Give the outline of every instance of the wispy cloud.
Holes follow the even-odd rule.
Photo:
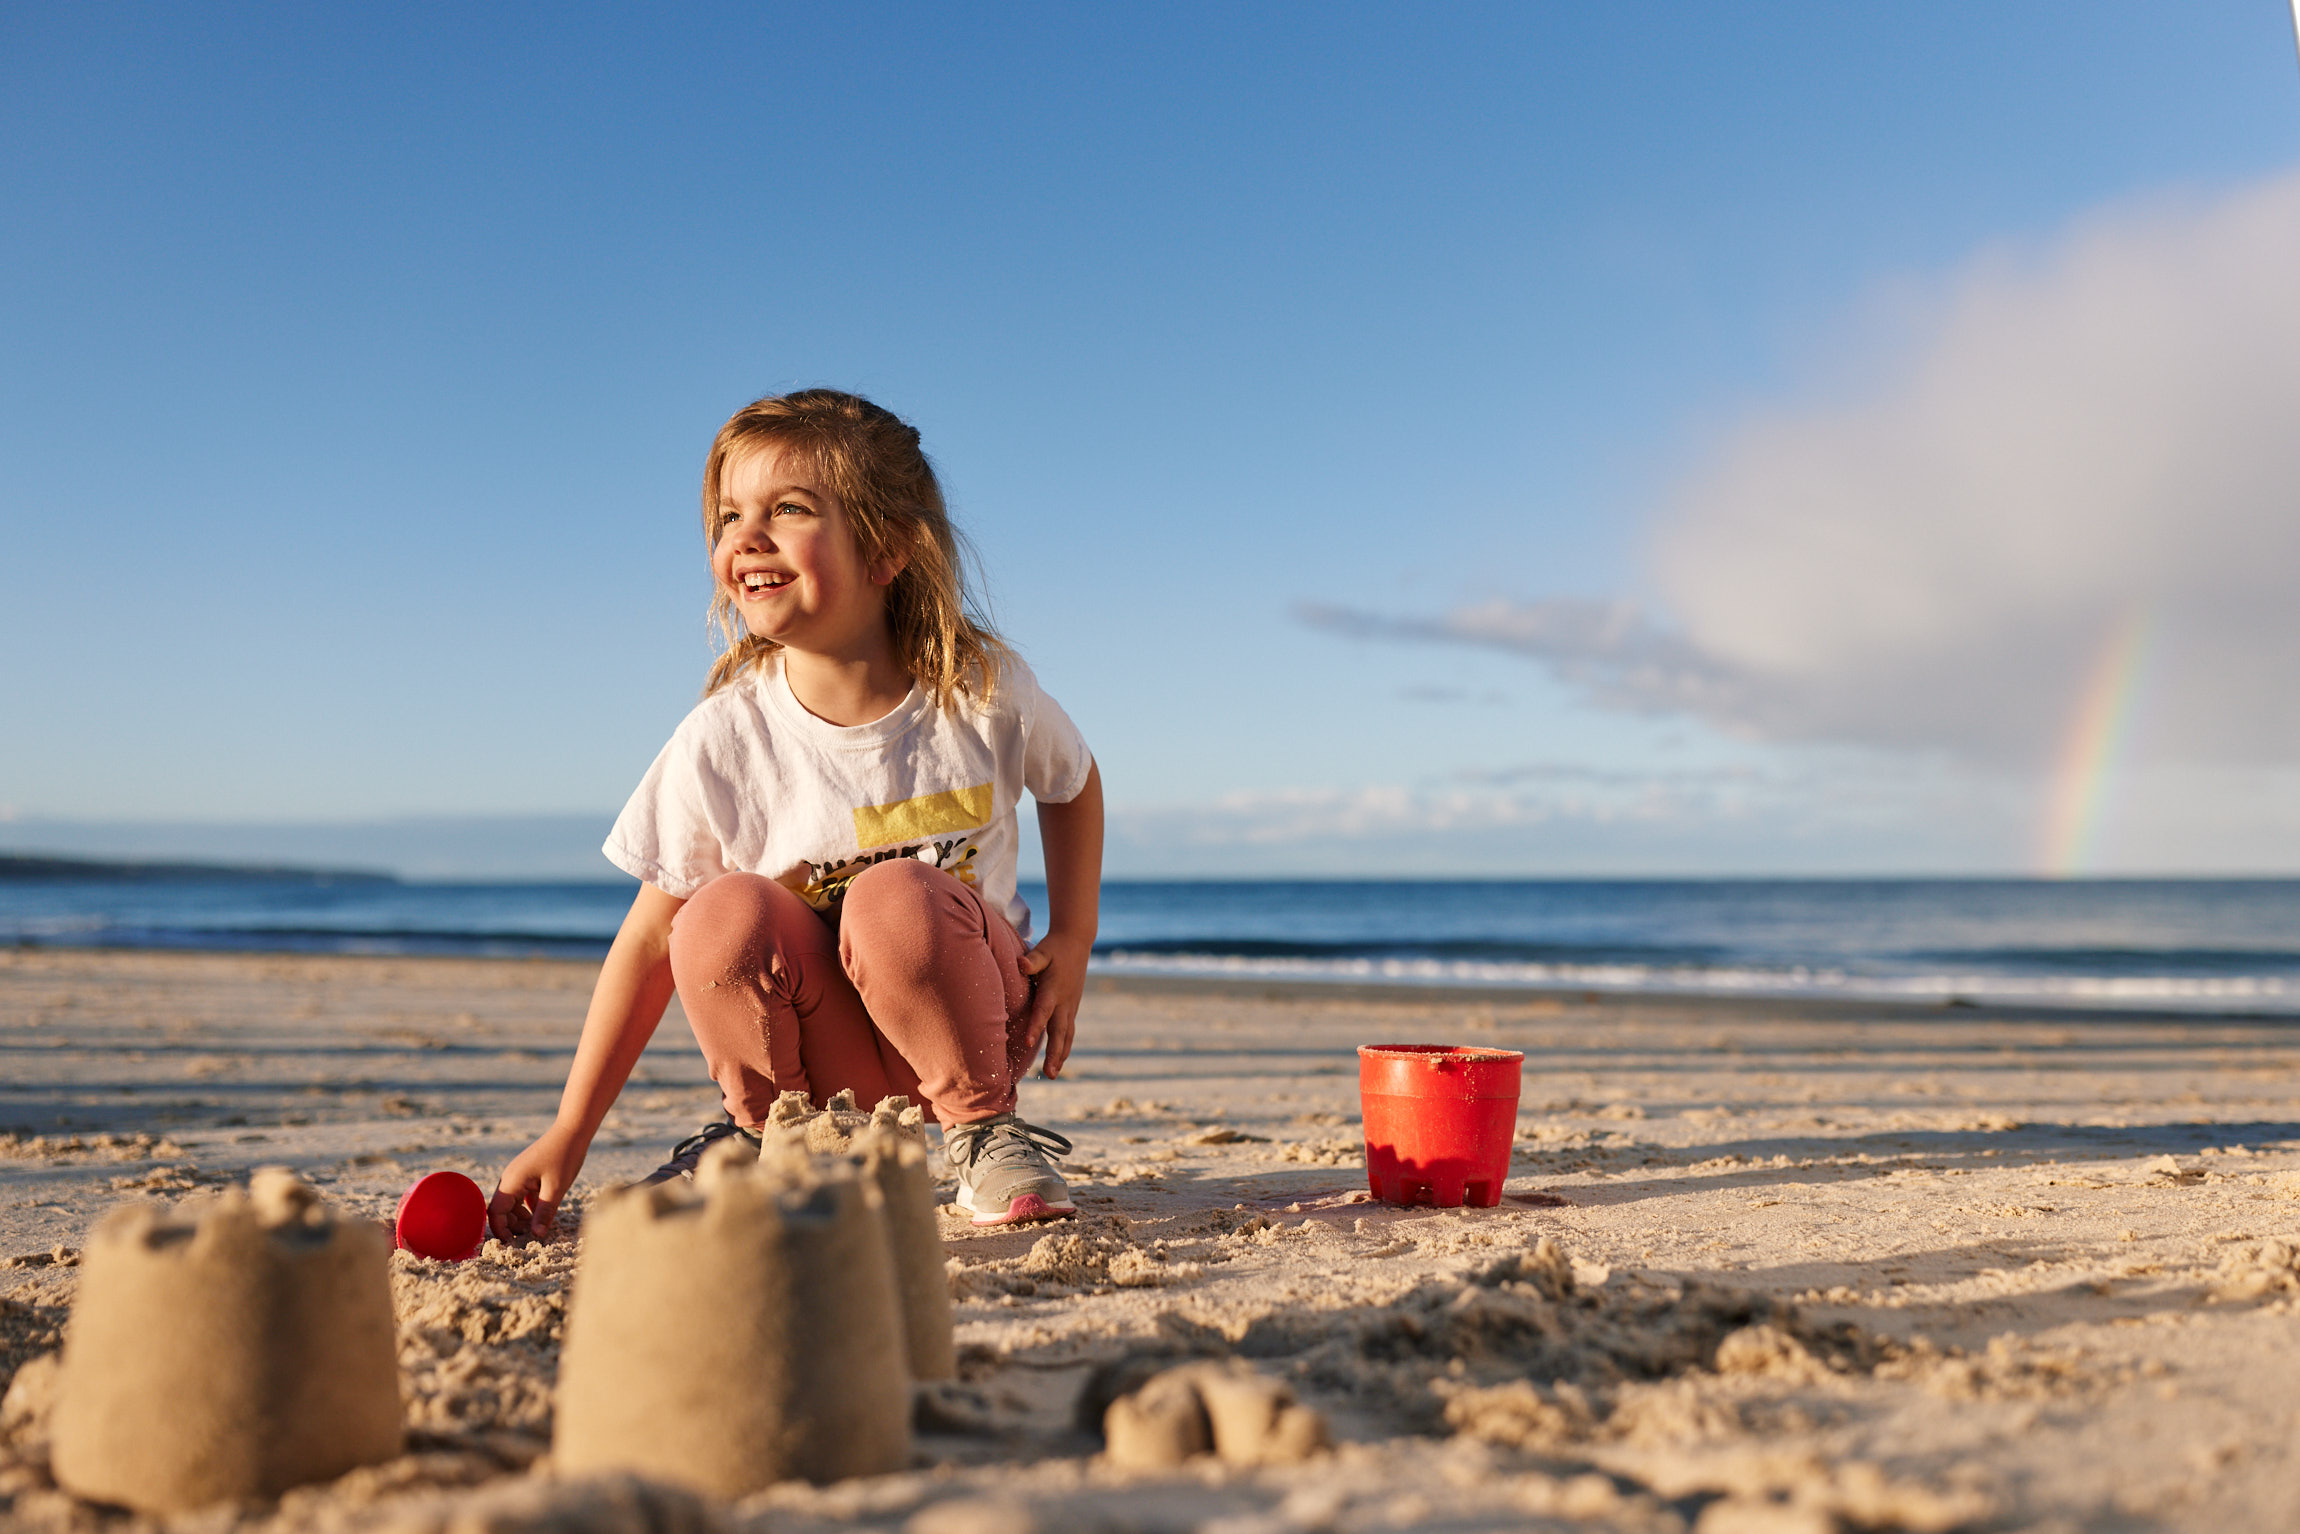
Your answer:
[[[1508,694],[1498,689],[1475,689],[1431,683],[1411,683],[1398,688],[1397,695],[1402,701],[1429,704],[1452,704],[1473,703],[1483,706],[1505,706],[1511,701]]]
[[[2091,661],[2136,610],[2152,612],[2164,641],[2143,731],[2158,758],[2261,763],[2300,754],[2300,710],[2289,706],[2290,677],[2300,662],[2300,607],[2289,591],[2300,553],[2300,173],[2228,196],[2123,208],[2084,222],[2038,250],[1985,252],[1953,275],[1865,365],[1863,388],[1756,413],[1726,435],[1656,512],[1646,548],[1658,612],[1594,600],[1491,601],[1421,618],[1305,604],[1296,614],[1313,627],[1373,639],[1467,643],[1527,656],[1609,708],[1690,714],[1744,736],[1947,750],[1980,761],[2035,763],[2063,731]]]
[[[1558,599],[1535,603],[1487,602],[1428,618],[1386,615],[1325,603],[1299,602],[1292,611],[1298,620],[1312,627],[1353,638],[1464,643],[1500,649],[1541,661],[1563,679],[1582,687],[1607,706],[1646,711],[1714,713],[1723,709],[1734,679],[1683,639],[1658,629],[1630,603]]]
[[[1459,782],[1486,785],[1580,786],[1586,788],[1630,788],[1649,791],[1665,788],[1680,790],[1738,788],[1778,784],[1784,777],[1777,769],[1745,764],[1650,770],[1629,769],[1563,761],[1542,761],[1487,768],[1463,768],[1453,775]]]
[[[1156,835],[1196,845],[1278,845],[1313,840],[1492,832],[1561,823],[1692,822],[1747,814],[1785,786],[1761,773],[1735,769],[1647,773],[1544,763],[1512,768],[1463,771],[1447,782],[1346,787],[1309,786],[1231,793],[1209,804],[1114,812],[1139,839]]]
[[[1940,763],[1856,752],[1856,763],[1827,747],[1787,760],[1644,769],[1543,760],[1461,771],[1430,781],[1357,786],[1305,785],[1230,794],[1208,803],[1118,806],[1112,810],[1112,867],[1119,876],[1285,870],[1310,873],[1657,873],[1733,870],[1868,872],[1889,868],[1949,871],[1989,865],[1990,849],[2024,813],[2020,795],[1994,776],[1957,771]]]

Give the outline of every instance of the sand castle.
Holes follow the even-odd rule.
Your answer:
[[[882,1099],[868,1115],[858,1111],[852,1092],[840,1092],[818,1113],[797,1093],[785,1094],[772,1112],[762,1138],[761,1165],[789,1165],[793,1156],[832,1155],[852,1160],[879,1189],[901,1305],[906,1355],[914,1379],[930,1380],[956,1377],[956,1360],[946,1267],[921,1111],[899,1095]]]
[[[834,1095],[818,1110],[803,1092],[783,1092],[769,1110],[761,1141],[797,1144],[817,1154],[842,1155],[850,1152],[858,1135],[876,1131],[907,1139],[925,1149],[924,1111],[901,1095],[884,1097],[867,1113],[860,1109],[853,1090],[844,1089]]]
[[[1166,1370],[1110,1405],[1104,1419],[1107,1457],[1118,1468],[1137,1471],[1170,1470],[1206,1453],[1236,1467],[1297,1463],[1328,1445],[1327,1427],[1320,1413],[1298,1404],[1285,1384],[1260,1374],[1238,1360],[1222,1363],[1197,1363]]]
[[[394,1456],[401,1451],[401,1406],[388,1269],[391,1236],[375,1221],[337,1219],[305,1183],[277,1169],[256,1172],[249,1188],[179,1206],[131,1205],[104,1219],[91,1236],[65,1341],[52,1424],[52,1469],[59,1484],[81,1497],[168,1513],[223,1500],[271,1495]]]
[[[587,1220],[561,1362],[552,1458],[561,1472],[584,1474],[624,1470],[667,1478],[731,1500],[794,1477],[822,1481],[894,1471],[908,1463],[911,1395],[904,1322],[880,1181],[847,1159],[805,1156],[784,1142],[776,1155],[753,1159],[739,1145],[721,1144],[706,1155],[694,1182],[633,1189],[603,1201]]]

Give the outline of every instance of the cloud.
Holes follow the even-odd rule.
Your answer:
[[[2288,699],[2300,646],[2300,282],[2300,173],[2228,195],[2119,208],[2083,221],[2037,250],[1984,252],[1947,277],[1860,369],[1865,385],[1754,412],[1725,434],[1655,511],[1644,550],[1656,610],[1582,599],[1484,603],[1432,618],[1396,618],[1317,606],[1298,611],[1313,626],[1370,637],[1478,644],[1532,657],[1607,707],[1692,714],[1747,737],[1947,750],[1980,762],[2037,763],[2065,733],[2089,676],[2117,633],[2143,617],[2157,636],[2143,718],[2147,754],[2166,761],[2271,762],[2300,753],[2300,711]]]
[[[1511,701],[1509,695],[1497,689],[1474,689],[1430,683],[1410,683],[1399,688],[1396,695],[1401,701],[1434,705],[1473,704],[1481,706],[1506,706]]]
[[[1465,643],[1503,649],[1541,661],[1562,679],[1579,686],[1607,706],[1650,712],[1715,712],[1728,702],[1722,695],[1736,686],[1735,678],[1688,643],[1653,626],[1631,603],[1557,599],[1531,604],[1491,601],[1432,618],[1390,617],[1324,603],[1298,602],[1293,615],[1308,626],[1355,638]]]
[[[1461,768],[1453,776],[1462,783],[1489,785],[1576,785],[1647,790],[1742,787],[1779,781],[1779,770],[1746,765],[1635,770],[1564,761],[1541,761],[1490,768]]]
[[[1317,840],[1482,834],[1571,822],[1606,824],[1630,822],[1679,823],[1740,816],[1781,799],[1784,785],[1777,777],[1744,768],[1690,769],[1639,772],[1557,763],[1536,763],[1496,769],[1466,769],[1447,782],[1346,787],[1304,786],[1230,793],[1209,804],[1114,811],[1138,839],[1160,839],[1204,846],[1273,846]]]
[[[1674,874],[1733,871],[1869,873],[1888,868],[1944,872],[1986,867],[2025,813],[2025,803],[1936,762],[1823,749],[1786,760],[1639,769],[1546,760],[1458,771],[1442,778],[1352,786],[1306,784],[1232,793],[1210,802],[1112,807],[1110,865],[1114,877],[1210,876],[1220,874],[1403,875]]]

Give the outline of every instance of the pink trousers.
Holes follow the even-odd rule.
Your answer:
[[[851,882],[836,929],[785,886],[753,873],[726,874],[704,885],[674,916],[669,949],[676,989],[727,1111],[744,1127],[762,1123],[779,1092],[802,1091],[817,1105],[846,1088],[865,1109],[889,1093],[909,1096],[945,1125],[973,1122],[1013,1109],[1017,1087],[1042,1040],[1026,1028],[1031,984],[1019,967],[1026,946],[1003,916],[952,875],[906,857],[874,865]]]

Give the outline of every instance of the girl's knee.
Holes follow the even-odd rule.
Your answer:
[[[705,883],[676,913],[673,920],[674,941],[683,933],[693,936],[709,931],[734,931],[755,927],[776,919],[779,900],[796,900],[791,892],[769,879],[751,872],[726,873]]]
[[[875,954],[883,962],[901,955],[921,964],[934,964],[937,954],[947,954],[962,944],[982,942],[982,909],[958,878],[912,858],[890,858],[862,871],[846,889],[846,901],[840,910],[840,952],[851,970],[856,954]]]
[[[911,942],[950,930],[979,930],[979,922],[972,919],[966,889],[953,875],[910,858],[899,858],[872,866],[852,880],[841,907],[840,930],[845,942],[869,944],[880,935],[897,935]]]
[[[821,920],[791,891],[777,882],[754,873],[727,873],[704,884],[674,915],[670,943],[674,969],[719,969],[743,960],[754,960],[793,937],[806,938],[809,925],[819,934],[817,945],[829,935]]]
[[[840,924],[840,962],[871,1005],[874,993],[891,1006],[908,1005],[897,994],[920,985],[948,1000],[966,995],[1002,1020],[1027,1001],[1029,983],[1018,968],[1022,945],[1009,926],[987,907],[976,892],[951,874],[905,858],[876,866],[857,878],[847,896]]]

